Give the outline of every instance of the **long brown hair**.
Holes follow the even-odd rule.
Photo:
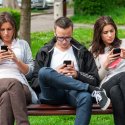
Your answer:
[[[17,28],[16,23],[14,19],[10,13],[6,12],[2,12],[1,14],[0,12],[0,29],[2,25],[2,24],[6,22],[9,22],[12,26],[14,30],[13,39],[17,37]],[[1,38],[1,37],[0,36],[0,38]]]
[[[115,23],[111,17],[109,16],[102,16],[98,19],[97,20],[94,25],[94,30],[92,44],[91,52],[97,57],[99,54],[103,54],[104,52],[105,45],[101,37],[101,34],[103,30],[104,26],[108,25],[109,24],[113,26],[115,30],[115,38],[113,42],[111,44],[111,49],[115,47],[119,47],[121,43],[121,40],[118,38],[117,33],[117,27]]]

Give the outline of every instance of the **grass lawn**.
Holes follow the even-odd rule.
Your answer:
[[[29,118],[31,125],[73,125],[74,123],[75,116],[30,116]],[[35,56],[38,50],[54,36],[53,32],[38,32],[36,33],[32,33],[31,36],[31,40],[32,42],[31,47],[33,54],[34,59],[35,57]],[[84,28],[77,28],[79,29],[75,29],[74,32],[73,37],[77,39],[80,43],[85,44],[87,48],[89,47],[92,39],[92,31],[93,33],[92,29],[88,28],[82,29]],[[92,115],[92,116],[91,120],[90,125],[114,125],[113,120],[113,119],[112,115]],[[125,38],[125,30],[121,29],[120,28],[118,35],[121,38]]]
[[[37,116],[33,117],[35,116],[30,116],[29,118],[31,125],[72,125],[74,124],[75,116],[69,116],[65,115],[67,116]],[[90,125],[114,125],[113,120],[113,119],[112,115],[92,115],[90,123]]]

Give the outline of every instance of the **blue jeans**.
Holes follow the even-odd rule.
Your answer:
[[[90,119],[91,118],[92,102],[91,94],[88,91],[87,93],[88,88],[88,84],[86,83],[84,83],[78,80],[76,80],[70,77],[68,77],[64,75],[57,72],[51,68],[48,67],[44,67],[40,69],[39,74],[39,82],[41,90],[41,92],[39,96],[41,103],[58,104],[60,104],[66,102],[70,105],[76,107],[76,114],[75,125],[89,125]]]

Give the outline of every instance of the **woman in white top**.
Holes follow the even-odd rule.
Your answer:
[[[28,117],[27,114],[26,105],[31,103],[35,103],[37,102],[37,98],[34,92],[30,87],[25,77],[30,78],[33,70],[34,65],[30,48],[27,42],[26,41],[17,39],[17,30],[15,21],[10,13],[6,12],[4,12],[0,14],[0,48],[1,46],[0,53],[0,125],[14,125],[14,120],[16,123],[16,125],[29,125]]]
[[[108,16],[102,16],[95,22],[94,27],[94,32],[91,50],[95,58],[96,63],[97,65],[100,78],[102,80],[100,86],[106,90],[108,96],[111,100],[113,108],[113,112],[115,125],[125,125],[125,42],[124,40],[120,40],[117,35],[117,27],[112,18]]]

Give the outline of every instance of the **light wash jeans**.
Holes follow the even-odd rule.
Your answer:
[[[88,84],[86,83],[84,83],[78,80],[76,80],[70,77],[68,77],[64,75],[57,72],[51,68],[48,67],[44,67],[40,69],[39,74],[39,82],[41,90],[41,92],[39,96],[41,103],[58,104],[64,103],[65,101],[70,105],[76,107],[76,114],[75,125],[89,125],[90,119],[91,118],[92,102],[91,94],[88,91],[87,93],[88,88]]]

